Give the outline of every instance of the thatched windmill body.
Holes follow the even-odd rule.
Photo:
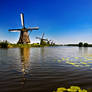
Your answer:
[[[8,31],[16,32],[20,32],[20,37],[18,43],[21,44],[25,44],[30,43],[29,35],[28,31],[31,31],[32,33],[32,30],[38,30],[40,28],[38,27],[32,27],[26,28],[24,24],[24,14],[22,13],[19,15],[21,16],[21,20],[22,28],[20,29],[11,29]]]
[[[41,38],[39,37],[37,37],[35,38],[40,40],[40,45],[45,45],[46,43],[44,42],[49,40],[48,39],[44,39],[44,33],[43,33]]]

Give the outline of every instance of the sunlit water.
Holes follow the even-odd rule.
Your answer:
[[[92,88],[92,47],[88,48],[70,47],[65,47],[61,46],[63,47],[52,47],[34,48],[14,48],[4,49],[0,49],[0,92],[51,92],[59,87],[65,87],[67,88],[73,85],[74,86],[79,86],[82,88],[87,89]]]

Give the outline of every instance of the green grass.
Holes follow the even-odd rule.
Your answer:
[[[47,46],[45,47],[54,46],[62,46],[60,45],[55,45],[57,44],[50,45],[52,44],[46,44],[46,43],[42,45],[38,44],[40,43],[27,44],[14,44],[10,43],[6,40],[1,42],[0,43],[0,48],[24,48],[37,47],[43,47]]]
[[[8,44],[8,48],[24,48],[28,47],[26,48],[35,47],[44,47],[47,46],[45,47],[54,46],[59,46],[57,45],[51,45],[45,44],[47,45],[41,45],[37,43],[32,43],[34,44]]]

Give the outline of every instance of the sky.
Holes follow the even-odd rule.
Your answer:
[[[40,41],[34,38],[39,37],[41,37],[42,33],[45,33],[45,38],[47,38],[54,41],[56,43],[65,44],[74,43],[85,42],[92,43],[92,0],[0,0],[0,40],[7,40],[10,42],[15,43],[18,41],[20,34],[20,32],[9,32],[8,29],[22,28],[20,16],[20,13],[24,13],[24,18],[25,26],[28,27],[32,27],[39,26],[39,28],[41,29],[32,31],[30,34],[31,43],[38,42]]]

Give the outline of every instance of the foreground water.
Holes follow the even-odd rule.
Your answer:
[[[16,48],[4,49],[0,49],[0,92],[51,92],[59,87],[63,87],[68,88],[71,86],[80,86],[81,88],[88,89],[92,88],[92,48],[87,48],[69,47],[65,47],[61,46],[63,47],[53,47],[35,48]]]

